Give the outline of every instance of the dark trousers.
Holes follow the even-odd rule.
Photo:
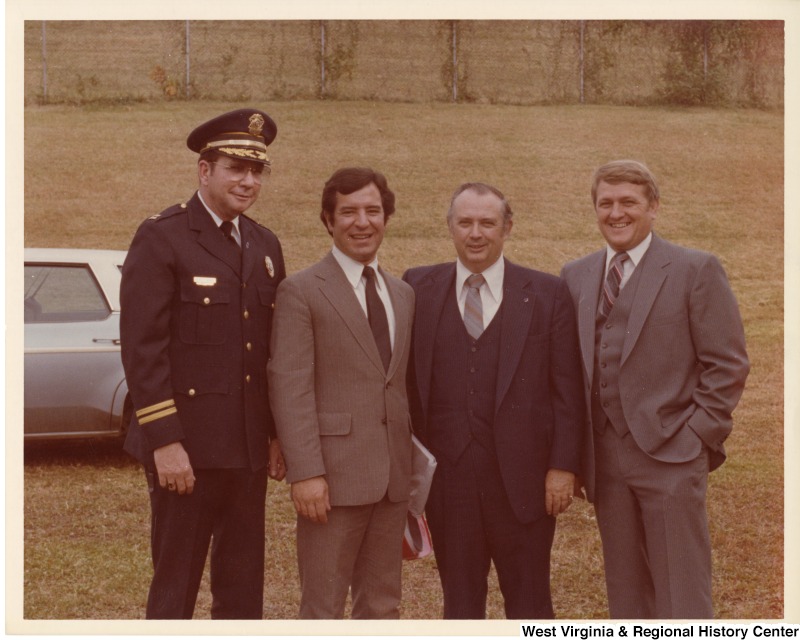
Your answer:
[[[263,615],[265,512],[267,468],[255,472],[245,469],[195,470],[196,483],[192,494],[181,496],[158,485],[157,477],[147,470],[151,502],[151,542],[154,574],[149,593],[146,614],[147,619],[188,619],[192,617],[208,551],[211,546],[210,574],[212,599],[211,616],[216,619],[261,619]]]
[[[547,516],[528,524],[521,524],[514,514],[503,487],[495,455],[473,441],[455,465],[442,458],[438,463],[426,509],[436,559],[444,594],[444,619],[482,619],[486,617],[486,604],[490,563],[494,563],[504,601],[506,617],[510,619],[550,619],[554,617],[550,588],[550,554],[555,528],[555,519]]]

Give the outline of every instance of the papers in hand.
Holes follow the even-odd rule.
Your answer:
[[[412,467],[411,484],[409,500],[409,512],[416,517],[422,516],[428,496],[437,462],[435,458],[419,440],[412,433]]]

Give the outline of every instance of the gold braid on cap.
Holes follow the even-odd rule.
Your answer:
[[[262,142],[239,139],[233,139],[231,140],[220,140],[207,143],[200,153],[201,154],[209,150],[217,150],[224,153],[247,159],[253,159],[270,164],[266,151],[266,145]],[[228,145],[236,145],[232,147]]]

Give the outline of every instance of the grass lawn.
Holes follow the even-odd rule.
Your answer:
[[[728,445],[728,462],[711,476],[708,496],[714,559],[714,599],[718,618],[783,618],[783,428],[783,238],[783,114],[758,111],[577,106],[542,107],[324,102],[263,103],[278,125],[278,138],[270,149],[274,172],[250,214],[280,236],[290,273],[319,260],[331,244],[318,218],[321,185],[336,168],[355,163],[383,170],[398,200],[380,255],[382,264],[398,276],[408,267],[453,259],[454,251],[443,220],[451,192],[465,180],[486,180],[505,192],[515,213],[513,234],[506,244],[506,257],[525,266],[557,274],[563,263],[602,246],[593,218],[588,186],[593,168],[610,159],[632,157],[645,161],[658,177],[663,197],[655,230],[669,240],[716,253],[725,266],[743,314],[752,369]],[[195,156],[185,146],[186,135],[197,124],[237,103],[173,103],[115,107],[33,107],[25,110],[25,246],[126,248],[139,222],[169,205],[189,199],[195,188]],[[144,479],[137,465],[118,451],[118,444],[75,444],[27,448],[24,469],[24,618],[40,620],[141,619],[150,575],[148,505]],[[558,522],[551,566],[555,608],[560,618],[599,619],[607,616],[599,540],[591,507],[576,503]],[[294,619],[299,596],[294,549],[294,517],[285,484],[269,484],[265,618]],[[405,564],[403,618],[434,619],[441,616],[441,596],[433,558]],[[503,618],[502,602],[494,582],[490,594],[489,617]],[[209,618],[210,597],[205,583],[195,617]]]

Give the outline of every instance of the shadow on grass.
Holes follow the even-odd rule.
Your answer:
[[[69,466],[112,466],[116,467],[139,466],[138,462],[123,450],[123,441],[118,438],[88,440],[84,439],[26,442],[24,446],[24,463],[26,467]]]

